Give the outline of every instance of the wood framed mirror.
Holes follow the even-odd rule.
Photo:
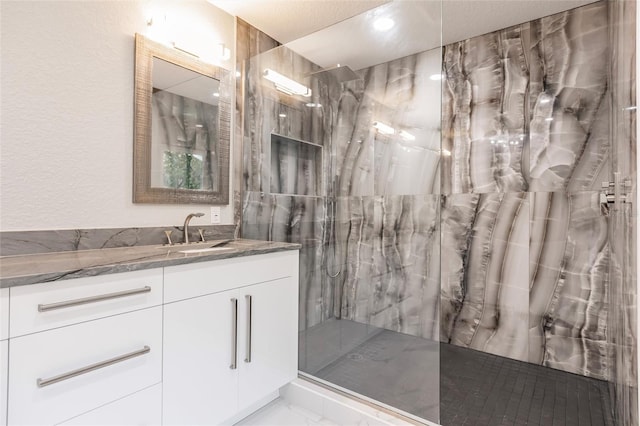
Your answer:
[[[229,203],[229,167],[231,88],[229,71],[201,60],[197,56],[166,46],[136,33],[135,44],[133,203],[176,204],[200,204],[225,205]]]

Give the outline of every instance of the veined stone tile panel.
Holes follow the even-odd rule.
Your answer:
[[[323,260],[326,254],[325,235],[325,200],[319,197],[272,195],[255,192],[246,192],[243,211],[242,237],[259,240],[302,243],[299,267],[300,281],[300,329],[302,330],[317,324],[332,316],[333,308],[333,296]]]
[[[491,194],[456,194],[446,197],[442,211],[442,270],[443,280],[442,297],[441,340],[450,343],[520,360],[527,360],[528,289],[526,264],[528,259],[529,225],[529,198],[527,193],[495,193]]]
[[[528,127],[525,102],[529,79],[526,58],[526,49],[522,34],[528,30],[528,24],[510,28],[445,46],[443,65],[442,149],[452,153],[443,172],[443,193],[458,193],[521,192],[527,190],[525,146]]]
[[[440,159],[440,82],[428,78],[440,72],[441,56],[439,48],[374,66],[358,71],[359,78],[342,84],[338,100],[334,94],[330,96],[336,117],[332,117],[334,128],[332,139],[334,145],[335,161],[333,172],[336,177],[335,196],[411,195],[439,193],[440,181],[439,163]],[[394,133],[388,134],[376,130],[373,123],[381,123],[394,129]]]
[[[440,289],[439,216],[440,195],[424,195],[419,196],[361,197],[342,197],[337,199],[336,235],[339,246],[338,254],[343,258],[344,269],[337,279],[336,297],[341,298],[340,317],[382,328],[432,339],[438,339],[438,323],[439,316],[438,301]]]
[[[328,92],[323,81],[307,77],[314,71],[317,71],[319,67],[284,46],[280,46],[250,59],[246,77],[243,147],[243,182],[245,191],[269,191],[271,174],[270,152],[271,134],[275,133],[287,137],[325,146],[331,134],[330,123],[324,119],[325,112],[324,108],[308,107],[308,103],[328,105]],[[313,97],[289,96],[276,90],[274,85],[263,77],[264,69],[271,69],[289,78],[310,86]]]
[[[529,361],[575,373],[607,380],[609,366],[607,337],[609,248],[607,218],[601,213],[598,192],[580,192],[568,194],[567,193],[534,193],[531,197],[530,313],[529,346]]]
[[[609,61],[609,45],[606,1],[593,4],[531,22],[531,76],[529,102],[531,112],[530,160],[531,164],[530,181],[530,191],[590,190],[599,188],[600,182],[593,182],[607,163],[609,148],[608,140],[609,110],[606,102]]]
[[[452,154],[443,162],[442,181],[444,193],[478,193],[531,191],[538,192],[595,190],[609,176],[609,108],[607,83],[609,59],[607,13],[606,1],[593,4],[445,46],[443,58],[443,84],[442,149]]]

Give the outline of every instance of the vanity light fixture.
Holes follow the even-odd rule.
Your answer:
[[[391,29],[395,24],[395,23],[392,18],[384,17],[378,17],[373,23],[374,29],[378,31],[387,31]]]
[[[373,127],[380,133],[386,135],[390,135],[395,133],[395,129],[392,127],[384,123],[377,121],[373,123]]]
[[[270,69],[265,69],[263,73],[263,77],[268,80],[274,83],[276,89],[280,91],[289,95],[300,95],[306,97],[311,97],[311,89],[296,81],[289,78]]]

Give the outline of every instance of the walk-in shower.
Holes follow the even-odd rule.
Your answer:
[[[400,414],[413,421],[448,425],[637,425],[635,229],[635,98],[635,1],[392,1],[284,46],[244,22],[239,22],[239,51],[245,51],[243,80],[238,83],[238,136],[242,139],[241,162],[242,237],[301,243],[299,369],[302,376]],[[260,76],[268,68],[309,88],[310,96],[297,96],[280,91]],[[369,27],[381,16],[396,22],[385,34]]]

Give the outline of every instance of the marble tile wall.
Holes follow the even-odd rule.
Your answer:
[[[439,104],[430,109],[429,120],[423,118],[424,103],[439,96],[439,84],[427,78],[440,70],[440,51],[426,52],[359,71],[357,79],[340,82],[330,73],[322,73],[308,78],[304,76],[320,69],[282,46],[250,59],[247,84],[244,136],[244,180],[245,202],[243,206],[242,235],[248,238],[266,237],[295,242],[314,241],[313,246],[303,250],[301,266],[301,329],[315,325],[328,318],[347,318],[438,340],[439,240],[438,212],[440,203],[439,190]],[[306,174],[292,180],[321,181],[318,197],[270,193],[274,182],[292,181],[290,176],[272,176],[284,168],[271,168],[271,134],[313,143],[323,148],[321,166],[297,171]],[[258,70],[270,68],[311,86],[313,97],[305,100],[282,95],[265,83]],[[312,223],[314,233],[267,235],[265,230],[285,226],[294,227],[297,220]],[[378,134],[372,126],[374,121],[381,121],[412,134],[412,140]],[[256,210],[290,211],[290,205],[306,205],[312,202],[317,212],[324,209],[325,216],[314,216],[308,208],[298,209],[296,215],[255,215]],[[323,176],[312,176],[314,170]]]
[[[610,179],[609,112],[609,33],[607,4],[601,2],[445,46],[443,54],[443,148],[452,154],[443,158],[442,179],[446,200],[442,212],[442,298],[441,341],[588,376],[608,379],[611,365],[611,348],[607,333],[610,247],[607,220],[599,204],[600,183]]]
[[[301,327],[311,327],[328,318],[343,318],[597,378],[610,378],[613,346],[607,326],[610,316],[608,220],[599,203],[600,182],[610,180],[610,96],[607,4],[600,2],[485,35],[357,71],[358,79],[339,83],[330,75],[304,80],[314,91],[313,102],[323,107],[309,109],[266,88],[257,75],[249,76],[244,136],[244,197],[243,236],[253,238],[275,228],[294,229],[300,221],[315,224],[303,232],[279,233],[283,241],[314,241],[313,249],[304,255]],[[273,132],[323,145],[323,189],[312,209],[291,207],[310,203],[297,196],[269,194],[269,137]],[[289,74],[302,76],[318,68],[281,47],[258,57],[256,68],[283,66]],[[378,120],[398,130],[395,135],[381,135],[372,126]],[[427,78],[443,71],[441,106],[440,83]],[[252,215],[255,208],[264,209],[259,220]],[[400,129],[413,135],[410,140],[399,136]],[[282,121],[280,112],[294,120]]]

